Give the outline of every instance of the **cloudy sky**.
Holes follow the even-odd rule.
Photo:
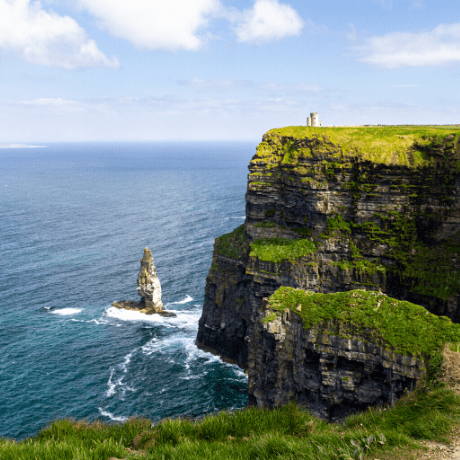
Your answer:
[[[460,124],[460,4],[458,0],[79,0],[0,0],[0,142],[195,140],[258,140],[269,128],[304,124],[309,111],[317,111],[325,125],[356,124]]]

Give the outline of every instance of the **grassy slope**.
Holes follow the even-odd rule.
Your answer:
[[[225,411],[206,417],[199,421],[167,419],[152,427],[150,421],[143,419],[132,419],[121,425],[110,425],[97,422],[92,424],[66,420],[56,421],[35,437],[18,443],[8,440],[0,440],[0,459],[5,460],[106,460],[110,457],[127,459],[142,458],[160,460],[255,460],[276,459],[343,460],[358,459],[362,453],[366,459],[387,458],[397,449],[417,449],[417,442],[425,439],[446,441],[452,428],[460,419],[460,399],[452,390],[438,388],[431,391],[418,390],[402,399],[391,409],[370,410],[365,413],[350,417],[340,424],[331,424],[319,420],[292,404],[272,411],[266,409],[250,408],[232,413]]]

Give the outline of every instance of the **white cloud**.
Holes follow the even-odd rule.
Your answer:
[[[192,87],[197,89],[208,90],[208,89],[213,90],[221,91],[222,90],[232,90],[246,88],[250,87],[254,87],[254,82],[247,80],[222,79],[216,80],[207,80],[196,78],[188,80],[180,80],[176,82],[180,85]]]
[[[251,42],[262,43],[283,38],[288,36],[299,35],[304,25],[303,21],[298,14],[290,5],[279,3],[278,0],[257,0],[252,9],[245,10],[235,17],[235,31],[239,42]]]
[[[152,50],[161,49],[175,51],[180,49],[193,50],[199,49],[202,44],[202,40],[198,35],[199,30],[207,25],[211,14],[218,14],[222,7],[218,0],[92,0],[79,0],[79,4],[99,20],[99,25],[112,35],[126,40],[140,48]]]
[[[326,90],[322,87],[314,84],[310,84],[282,85],[271,83],[263,83],[258,85],[258,88],[268,92],[275,93],[275,92],[284,93],[291,93],[295,94],[306,93],[313,93],[325,91]]]
[[[85,106],[80,102],[71,100],[67,100],[62,98],[37,98],[37,99],[21,101],[19,104],[29,107],[31,109],[38,109],[40,112],[45,113],[63,114],[71,112],[85,112]]]
[[[293,93],[319,92],[324,91],[324,88],[314,84],[310,84],[282,85],[268,82],[264,83],[259,83],[249,80],[233,80],[231,79],[207,80],[195,78],[188,80],[180,80],[176,83],[180,85],[192,87],[201,90],[225,91],[251,88],[252,89],[273,93],[284,93],[288,92]]]
[[[111,116],[117,114],[104,99],[80,101],[69,100],[58,97],[59,98],[39,98],[31,100],[25,100],[18,103],[13,103],[13,105],[24,106],[35,113],[57,115],[67,115],[73,113],[85,113],[89,114],[100,113],[106,116]]]
[[[66,100],[62,98],[39,98],[34,100],[26,101],[21,101],[22,104],[36,106],[49,106],[56,107],[69,106],[74,106],[79,104],[78,102],[70,100]]]
[[[361,61],[370,63],[379,66],[390,69],[406,66],[438,66],[453,62],[460,62],[460,23],[447,25],[439,25],[431,31],[418,33],[400,32],[390,33],[380,37],[371,37],[364,46],[354,48],[362,54]]]
[[[14,54],[21,59],[31,63],[63,68],[69,70],[93,67],[107,67],[116,68],[120,65],[116,58],[108,59],[98,48],[94,40],[89,39],[85,31],[78,25],[76,21],[68,16],[61,16],[52,11],[45,11],[38,1],[31,3],[27,0],[0,0],[0,49]]]

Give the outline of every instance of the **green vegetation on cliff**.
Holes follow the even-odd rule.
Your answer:
[[[271,238],[269,239],[262,239],[254,241],[251,245],[250,257],[256,257],[263,261],[279,263],[285,260],[293,261],[310,254],[316,251],[316,244],[308,239],[296,239],[296,240],[281,238]]]
[[[258,146],[256,159],[251,162],[256,163],[261,160],[269,163],[292,164],[297,163],[299,158],[310,157],[314,154],[327,154],[339,158],[345,155],[382,164],[402,165],[416,168],[429,165],[433,152],[438,152],[443,149],[460,152],[458,144],[460,136],[460,127],[456,126],[381,126],[359,127],[323,127],[319,128],[299,126],[269,130],[264,137],[264,141]]]
[[[249,248],[249,246],[246,240],[244,232],[244,225],[241,225],[231,232],[227,234],[221,236],[216,239],[215,244],[215,251],[220,254],[234,259],[239,259],[245,256]]]
[[[412,454],[418,455],[420,447],[419,440],[448,441],[453,426],[460,421],[460,399],[452,390],[440,388],[429,392],[421,389],[401,399],[392,409],[370,409],[364,413],[349,417],[342,423],[330,424],[315,418],[305,411],[292,404],[273,410],[250,408],[233,412],[225,411],[208,415],[202,420],[191,421],[186,418],[166,419],[153,426],[149,419],[131,419],[123,424],[88,423],[84,421],[62,420],[54,422],[35,437],[19,442],[0,438],[0,459],[8,460],[106,460],[110,457],[128,460],[140,459],[151,460],[277,460],[358,460],[363,455],[367,458],[407,458]]]
[[[460,324],[453,324],[449,318],[432,314],[423,307],[404,301],[397,300],[378,292],[359,290],[326,294],[313,293],[289,287],[280,287],[269,299],[271,308],[276,311],[283,311],[289,309],[301,316],[306,330],[322,323],[329,335],[336,335],[343,338],[348,338],[353,334],[366,337],[374,342],[402,354],[423,355],[430,356],[442,349],[446,343],[460,343]],[[268,319],[275,319],[271,315]]]

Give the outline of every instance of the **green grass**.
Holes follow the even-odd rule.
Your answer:
[[[281,238],[271,238],[269,239],[263,239],[255,241],[250,245],[251,249],[250,253],[250,257],[256,257],[263,261],[266,261],[278,263],[284,260],[293,261],[316,251],[316,245],[311,240],[305,239],[294,240]]]
[[[440,441],[446,441],[452,426],[460,421],[460,398],[450,390],[442,388],[428,392],[421,389],[401,399],[393,408],[384,410],[371,409],[361,414],[350,417],[342,423],[330,424],[312,417],[308,411],[301,410],[294,403],[275,410],[251,408],[234,412],[224,411],[208,416],[198,421],[183,419],[166,419],[152,427],[150,421],[145,419],[131,419],[123,424],[88,423],[71,420],[60,420],[54,422],[35,437],[19,442],[4,439],[0,439],[0,459],[5,460],[106,460],[111,456],[124,459],[169,460],[331,460],[343,460],[358,459],[363,452],[366,459],[385,458],[385,454],[396,449],[416,449],[418,441],[426,439]]]
[[[275,228],[275,223],[271,221],[263,221],[265,222],[260,222],[255,224],[254,226],[258,228]]]
[[[239,259],[245,256],[248,252],[249,246],[244,235],[244,224],[234,230],[230,233],[221,236],[216,239],[214,248],[216,252],[222,255],[235,259]]]
[[[280,311],[290,309],[300,315],[303,319],[304,329],[309,329],[322,323],[323,331],[331,335],[347,338],[354,335],[363,337],[372,342],[402,354],[422,355],[431,356],[443,348],[446,343],[460,343],[460,324],[453,324],[449,318],[429,313],[425,308],[406,301],[401,301],[386,296],[377,292],[358,290],[326,294],[311,293],[303,290],[287,287],[280,287],[270,298],[270,305],[273,310]],[[298,305],[302,306],[301,312],[297,312]]]
[[[460,136],[460,126],[384,126],[362,127],[324,127],[320,128],[300,126],[295,126],[269,130],[263,142],[259,145],[254,163],[261,160],[271,164],[297,164],[299,158],[312,156],[312,152],[329,153],[333,156],[351,155],[359,158],[377,163],[421,167],[429,165],[430,157],[429,150],[438,148],[443,145],[445,138],[450,135],[456,136],[454,140],[446,143],[453,148]],[[310,147],[303,147],[295,145],[295,141],[303,139],[318,140]]]

